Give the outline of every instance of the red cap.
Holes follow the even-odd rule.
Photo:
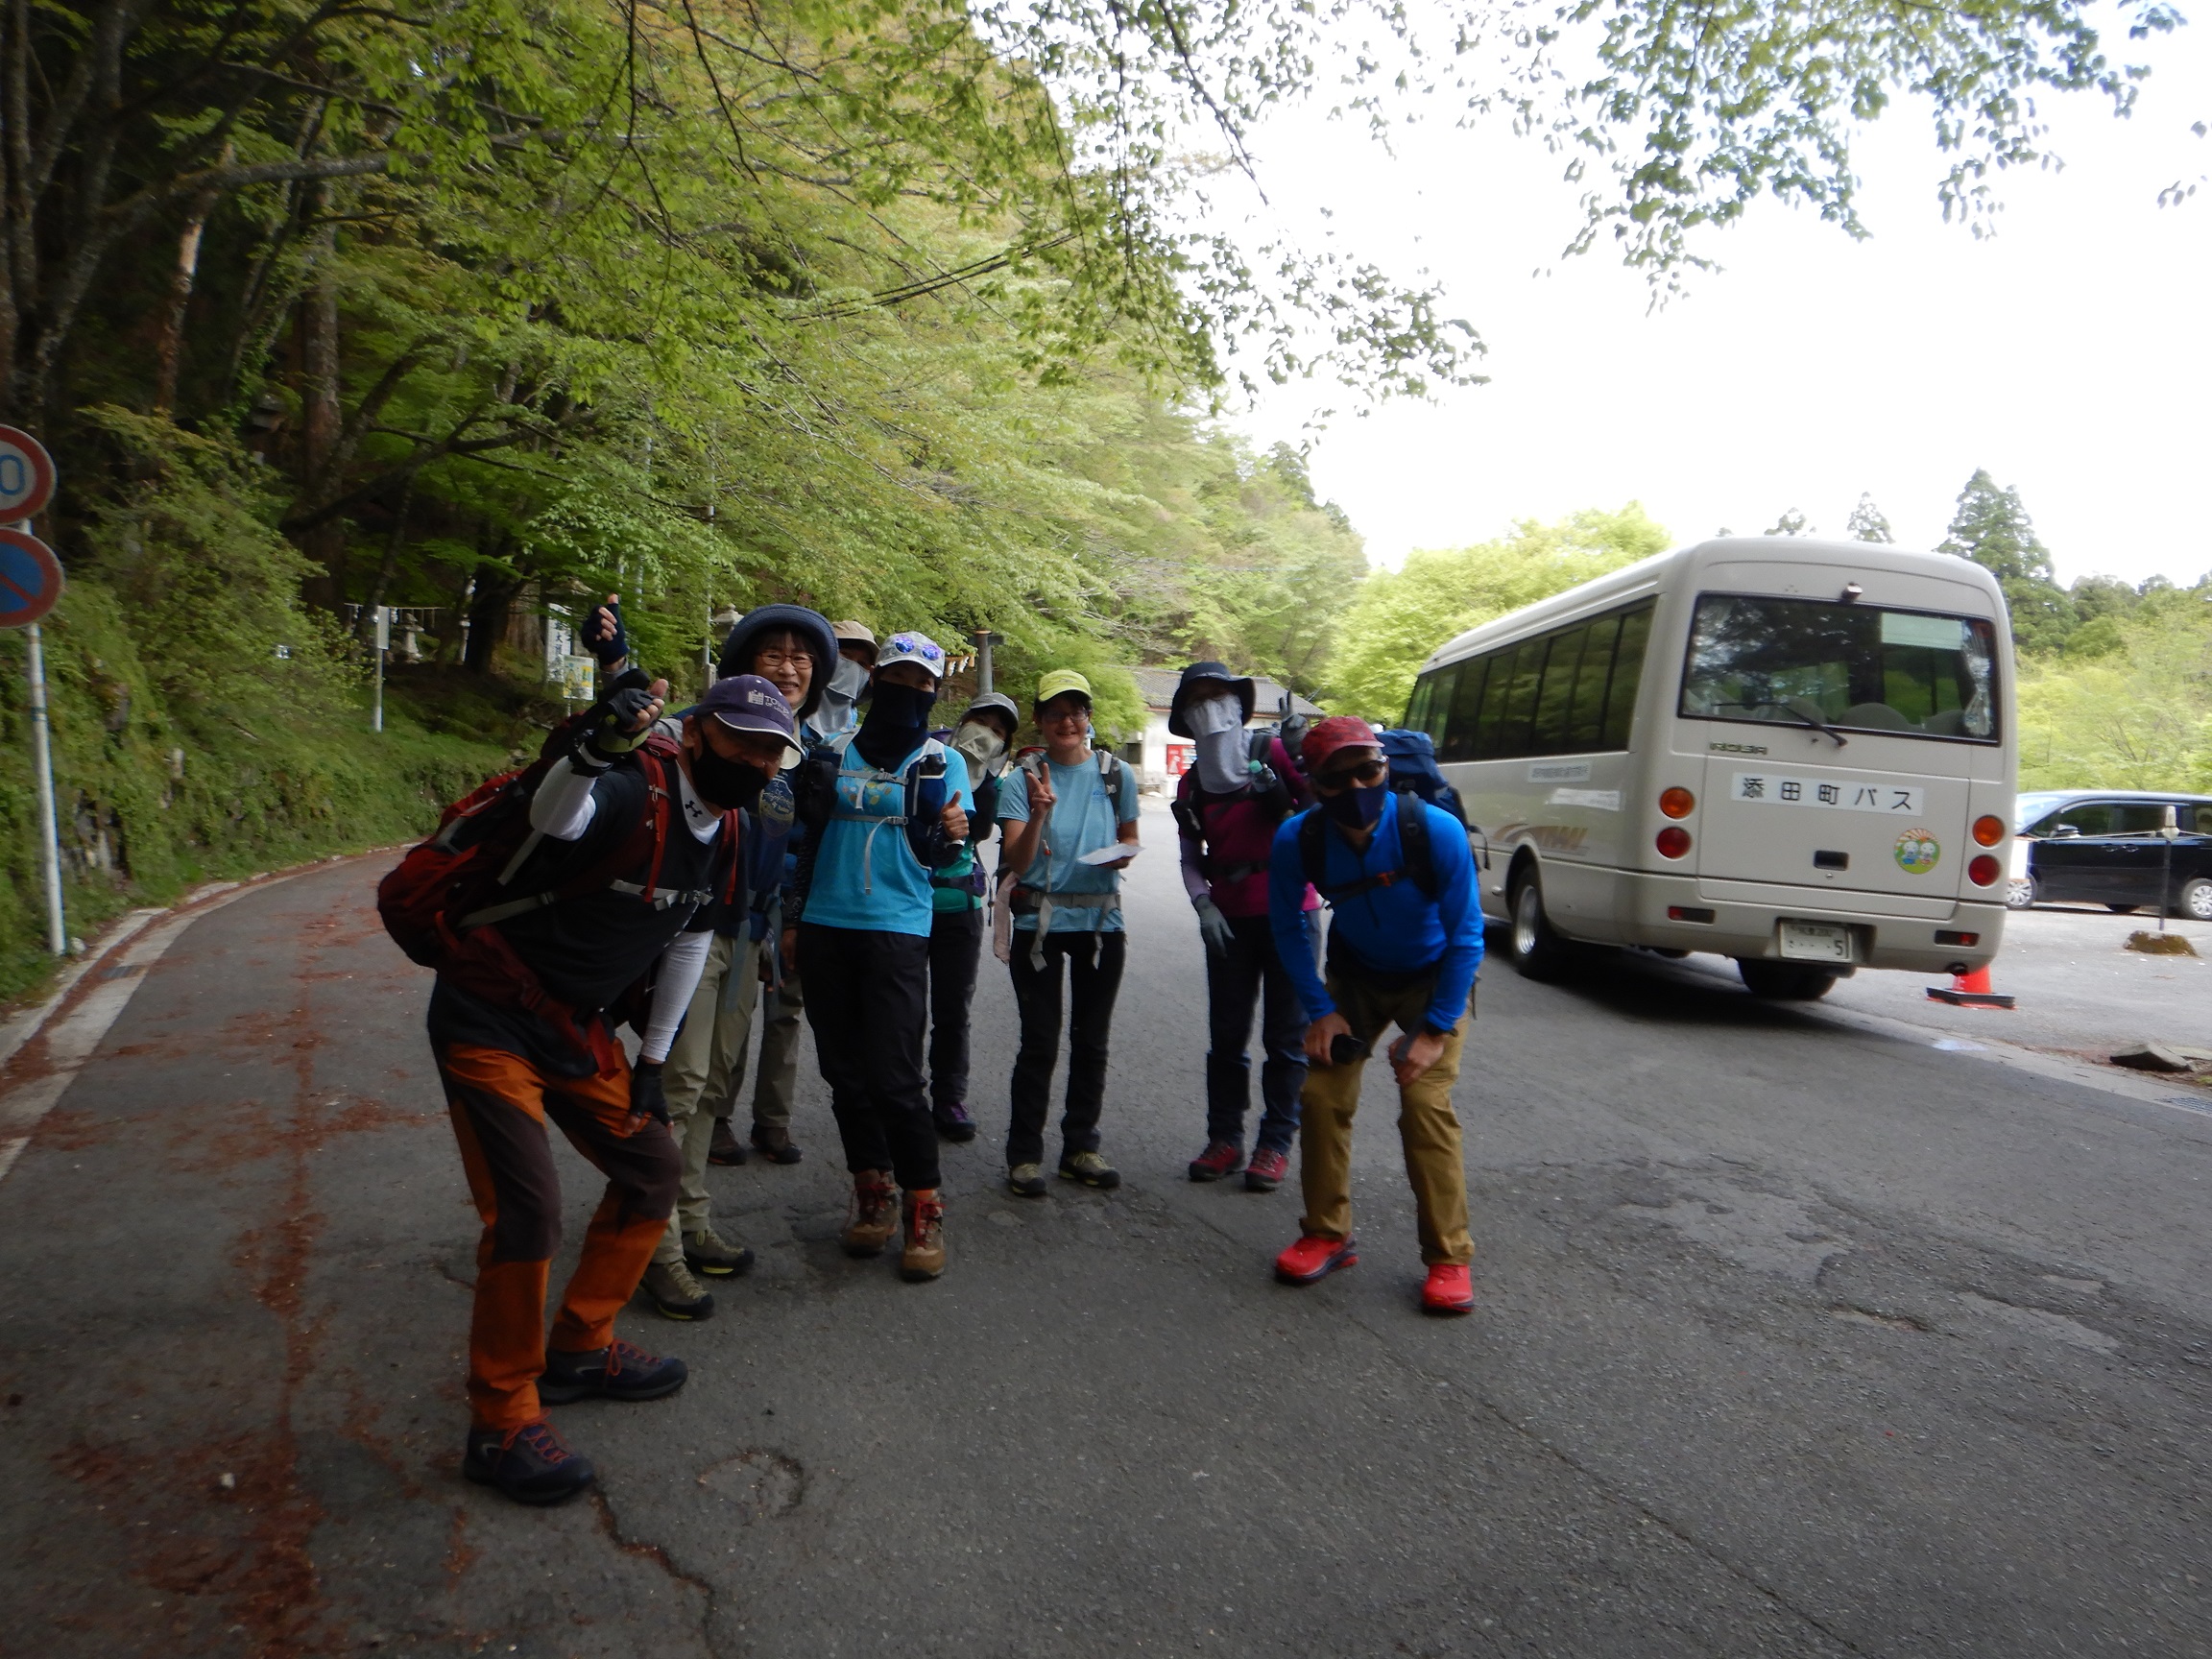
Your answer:
[[[1331,757],[1340,750],[1350,747],[1380,748],[1380,741],[1373,728],[1365,721],[1350,716],[1331,716],[1313,725],[1307,733],[1301,744],[1301,757],[1309,777],[1318,774]]]

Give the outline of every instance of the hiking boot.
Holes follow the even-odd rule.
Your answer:
[[[1276,1148],[1262,1147],[1256,1150],[1244,1174],[1244,1185],[1249,1191],[1273,1192],[1286,1177],[1287,1160],[1285,1152]]]
[[[1224,1141],[1211,1141],[1199,1157],[1191,1161],[1188,1166],[1189,1177],[1192,1182],[1209,1183],[1219,1180],[1237,1171],[1244,1161],[1239,1147]]]
[[[717,1276],[734,1275],[747,1271],[756,1262],[755,1252],[748,1245],[724,1241],[709,1227],[699,1231],[684,1234],[683,1251],[685,1263],[697,1272]]]
[[[1007,1187],[1017,1195],[1027,1197],[1044,1197],[1046,1193],[1047,1188],[1041,1165],[1036,1163],[1026,1163],[1010,1166],[1007,1175]]]
[[[1335,1270],[1352,1265],[1358,1261],[1353,1238],[1335,1239],[1314,1235],[1305,1235],[1276,1258],[1274,1272],[1278,1281],[1286,1285],[1301,1286],[1313,1284]]]
[[[932,1104],[931,1115],[940,1136],[950,1142],[960,1143],[972,1142],[977,1132],[977,1127],[965,1103],[959,1102],[941,1102]]]
[[[716,1118],[708,1155],[709,1165],[721,1166],[734,1166],[746,1165],[749,1156],[746,1146],[735,1138],[728,1118]]]
[[[1444,1315],[1471,1314],[1475,1308],[1475,1298],[1471,1283],[1471,1269],[1465,1265],[1444,1263],[1430,1266],[1421,1298],[1423,1312]]]
[[[903,1205],[904,1245],[901,1262],[902,1277],[910,1282],[924,1282],[941,1276],[947,1261],[943,1223],[946,1206],[936,1189],[907,1193]]]
[[[591,1462],[569,1450],[543,1418],[510,1431],[473,1427],[467,1435],[463,1473],[472,1482],[494,1486],[517,1503],[547,1506],[572,1498],[592,1482],[596,1475]]]
[[[594,1396],[627,1403],[660,1399],[680,1389],[687,1380],[687,1368],[681,1358],[655,1357],[617,1337],[607,1348],[584,1351],[548,1350],[546,1368],[538,1381],[539,1397],[543,1404],[560,1405]]]
[[[770,1162],[780,1166],[789,1166],[802,1162],[803,1152],[792,1141],[786,1127],[755,1124],[750,1133],[752,1146]]]
[[[1096,1189],[1109,1190],[1118,1188],[1121,1178],[1119,1173],[1095,1150],[1064,1154],[1058,1167],[1059,1177]]]
[[[865,1259],[880,1255],[898,1228],[898,1193],[890,1173],[879,1170],[864,1170],[854,1175],[854,1215],[843,1236],[843,1248],[849,1256]]]
[[[701,1287],[685,1262],[681,1259],[669,1262],[655,1262],[648,1265],[639,1285],[659,1313],[667,1318],[682,1321],[703,1321],[712,1316],[713,1297]]]

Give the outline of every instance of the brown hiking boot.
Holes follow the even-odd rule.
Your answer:
[[[905,1241],[901,1262],[902,1277],[911,1282],[923,1282],[941,1276],[947,1261],[943,1223],[946,1206],[936,1189],[907,1193],[904,1200]]]
[[[888,1171],[865,1170],[854,1175],[854,1216],[843,1236],[843,1247],[848,1255],[857,1258],[872,1258],[882,1253],[898,1227],[897,1189]]]
[[[719,1166],[738,1166],[746,1164],[749,1156],[747,1148],[733,1134],[728,1118],[716,1118],[711,1135],[708,1158],[709,1164]]]

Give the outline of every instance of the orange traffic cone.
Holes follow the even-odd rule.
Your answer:
[[[1926,995],[1931,998],[1958,1006],[1996,1009],[2013,1009],[2017,998],[2010,995],[1994,993],[1991,989],[1990,972],[1986,965],[1970,973],[1954,974],[1951,988],[1928,987]]]

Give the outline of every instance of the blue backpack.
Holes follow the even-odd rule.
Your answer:
[[[1450,813],[1465,827],[1467,816],[1455,790],[1442,776],[1429,733],[1413,729],[1394,729],[1382,732],[1378,739],[1389,769],[1388,785],[1393,792],[1409,792]]]

